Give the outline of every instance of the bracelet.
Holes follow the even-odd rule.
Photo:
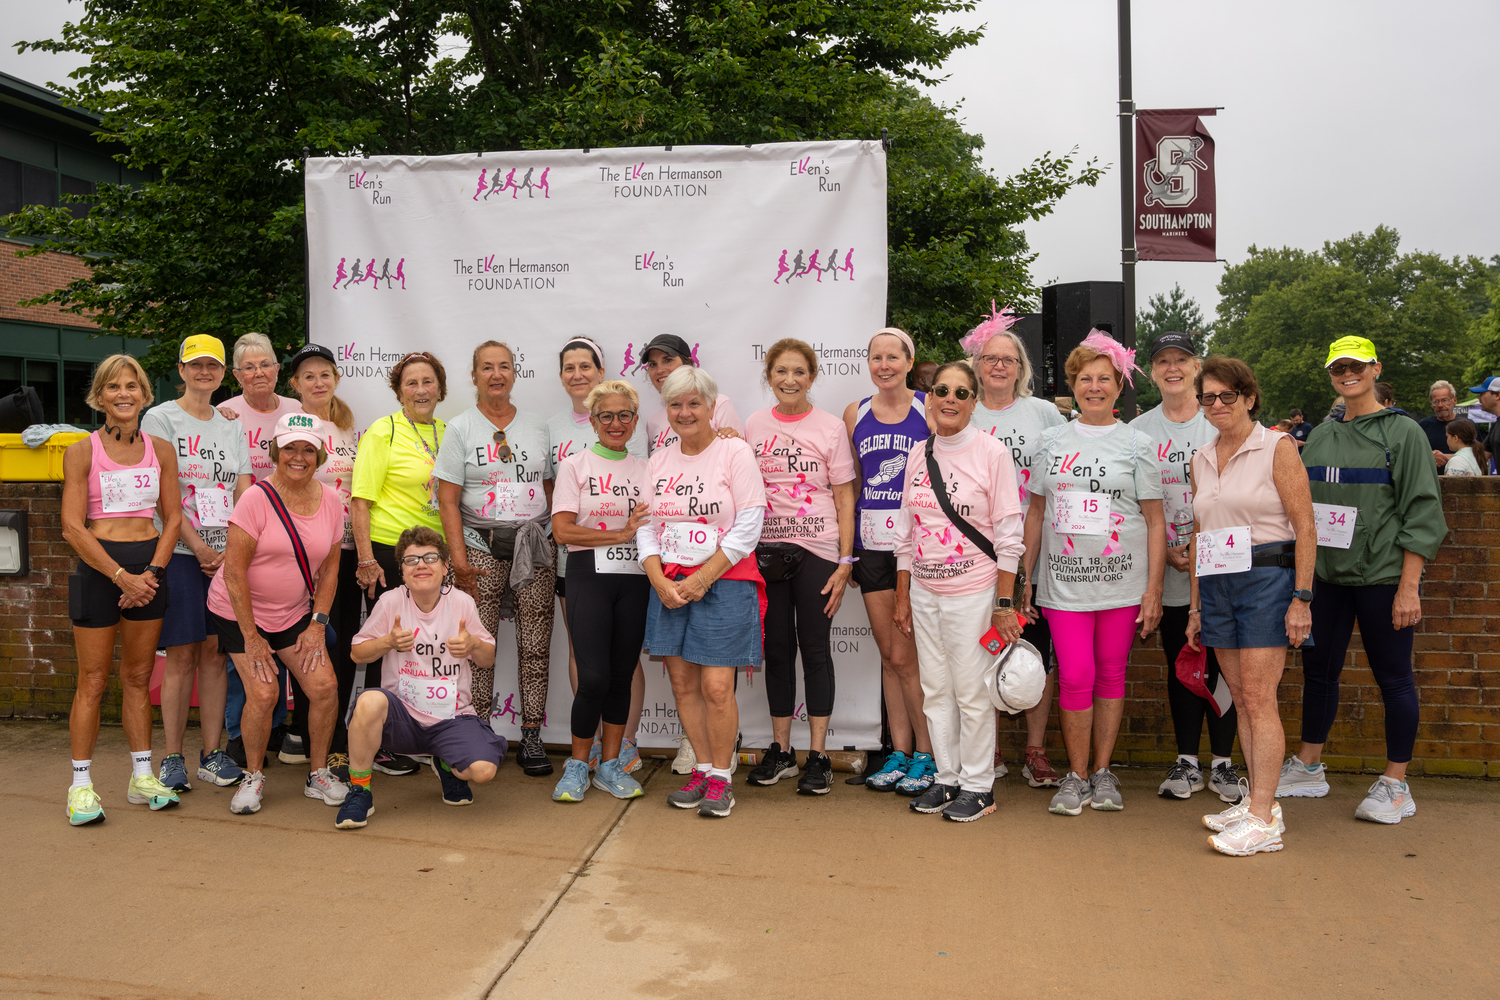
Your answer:
[[[123,565],[117,568],[115,574],[111,578],[111,583],[115,583],[119,575],[125,571]]]
[[[1189,609],[1188,614],[1191,615],[1195,615],[1200,614],[1200,609]]]
[[[852,565],[860,561],[859,557],[847,556],[841,556],[837,562],[841,565]]]
[[[378,565],[378,560],[373,559],[366,561],[357,561],[357,568],[364,568]]]
[[[695,576],[698,580],[701,586],[703,586],[705,594],[709,591],[710,585],[705,582],[701,575],[701,569],[699,570],[695,570]]]

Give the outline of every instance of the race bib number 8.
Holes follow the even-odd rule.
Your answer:
[[[860,533],[861,547],[873,551],[893,551],[896,534],[896,522],[897,510],[864,510],[860,516]]]
[[[233,509],[233,495],[220,484],[209,488],[196,491],[195,496],[199,522],[203,527],[222,527],[227,525]]]
[[[639,563],[639,552],[634,542],[598,547],[594,549],[595,572],[604,574],[645,575]]]
[[[682,566],[697,566],[707,561],[718,548],[718,529],[706,524],[695,522],[680,522],[666,525],[663,529],[661,539],[661,558],[664,563],[675,563]]]
[[[1197,577],[1244,572],[1252,568],[1252,544],[1249,526],[1235,526],[1197,534]]]
[[[1317,545],[1325,547],[1347,549],[1351,547],[1354,530],[1357,521],[1358,507],[1313,503],[1317,527]]]
[[[1056,517],[1055,531],[1060,534],[1102,535],[1107,533],[1111,506],[1111,495],[1102,493],[1084,493],[1064,490],[1054,492]]]
[[[138,468],[99,473],[102,509],[104,513],[128,513],[153,508],[158,501],[160,491],[159,470],[151,467]]]

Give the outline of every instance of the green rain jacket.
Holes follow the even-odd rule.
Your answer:
[[[1416,421],[1394,410],[1384,409],[1347,422],[1329,421],[1314,428],[1300,456],[1308,471],[1313,502],[1359,508],[1350,549],[1317,547],[1316,578],[1346,586],[1397,584],[1400,580],[1405,550],[1433,560],[1448,531],[1441,506],[1439,477],[1427,437]]]

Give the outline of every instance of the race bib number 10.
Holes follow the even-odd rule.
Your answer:
[[[1325,547],[1347,549],[1351,547],[1358,511],[1357,507],[1313,503],[1317,527],[1317,545]]]
[[[673,563],[683,566],[697,566],[707,561],[718,548],[718,533],[716,528],[699,522],[680,522],[666,525],[663,529],[661,539],[661,558],[664,563]]]

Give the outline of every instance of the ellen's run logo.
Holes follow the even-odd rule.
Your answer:
[[[823,273],[830,273],[837,282],[839,272],[846,273],[850,281],[854,281],[853,250],[852,246],[844,256],[842,264],[838,261],[839,249],[835,248],[828,256],[826,264],[819,262],[819,250],[815,249],[804,261],[804,251],[800,249],[789,264],[787,258],[789,250],[782,250],[777,265],[777,272],[772,282],[789,286],[793,280],[810,274],[814,275],[818,283],[822,282]]]
[[[387,289],[393,289],[398,281],[402,290],[406,288],[406,276],[404,272],[404,256],[398,260],[393,271],[391,267],[391,257],[385,257],[380,267],[380,272],[376,274],[376,257],[372,256],[367,263],[361,258],[356,258],[352,269],[346,269],[347,257],[341,257],[336,268],[336,275],[332,288],[343,290],[353,284],[357,285],[367,283],[374,289],[379,289],[381,282],[385,281]]]
[[[481,169],[474,194],[471,201],[488,200],[491,195],[502,194],[509,189],[512,193],[512,200],[516,200],[521,190],[526,190],[529,199],[534,197],[536,192],[540,191],[544,198],[550,198],[550,189],[548,179],[550,167],[545,167],[541,172],[540,177],[533,181],[534,168],[527,168],[520,182],[516,181],[515,176],[518,168],[512,168],[502,177],[503,168],[497,168],[491,171],[486,168]]]

